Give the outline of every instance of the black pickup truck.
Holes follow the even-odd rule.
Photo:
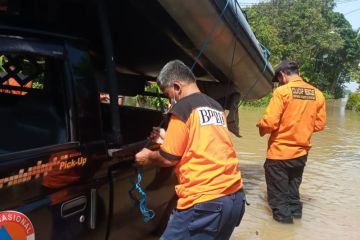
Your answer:
[[[154,148],[159,146],[149,144],[146,139],[152,128],[163,122],[163,111],[126,104],[126,100],[140,95],[158,98],[162,95],[145,92],[145,86],[154,81],[159,70],[168,60],[179,58],[189,65],[197,62],[193,69],[199,80],[199,85],[203,91],[221,102],[225,108],[232,110],[226,103],[238,104],[240,99],[256,99],[268,93],[271,88],[272,70],[237,5],[227,4],[233,1],[177,0],[146,1],[140,0],[112,1],[59,0],[55,1],[31,0],[2,0],[0,7],[0,239],[136,239],[157,238],[165,227],[170,213],[176,202],[174,188],[176,181],[172,169],[150,167],[138,170],[142,173],[141,185],[147,196],[147,207],[155,212],[155,217],[146,223],[139,210],[138,200],[143,196],[135,193],[135,200],[129,192],[138,180],[137,170],[133,164],[134,156],[143,146]],[[221,35],[208,35],[216,27],[220,28]],[[197,53],[201,50],[205,51],[200,59]],[[230,66],[231,59],[235,56],[236,62]]]
[[[148,195],[148,207],[156,212],[156,217],[148,223],[144,223],[137,206],[128,193],[137,179],[136,172],[132,162],[135,153],[144,146],[146,137],[153,127],[161,122],[162,115],[160,111],[123,105],[119,106],[118,110],[122,126],[122,146],[112,150],[106,137],[110,135],[110,104],[101,103],[99,91],[88,52],[72,43],[71,39],[42,40],[41,36],[32,37],[8,36],[0,36],[0,48],[2,63],[0,94],[0,197],[0,211],[12,210],[24,213],[31,221],[36,234],[36,239],[104,239],[107,233],[112,228],[110,238],[136,239],[140,232],[143,236],[162,228],[168,217],[167,209],[173,207],[174,183],[171,173],[154,168],[142,169],[143,177],[142,185]]]

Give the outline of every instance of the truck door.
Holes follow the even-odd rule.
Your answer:
[[[104,239],[106,232],[106,221],[102,221],[106,214],[106,209],[97,193],[97,187],[102,184],[94,182],[89,174],[94,171],[89,170],[97,167],[96,162],[104,156],[100,147],[93,147],[89,144],[80,144],[75,137],[77,131],[76,118],[68,91],[70,87],[68,81],[69,74],[62,45],[27,40],[23,38],[0,37],[0,180],[0,239]]]
[[[111,157],[108,163],[109,168],[111,200],[110,205],[111,213],[109,223],[110,230],[109,239],[113,240],[120,239],[158,239],[166,225],[170,214],[176,203],[175,188],[176,179],[173,173],[173,168],[156,168],[152,166],[138,169],[141,174],[141,180],[140,184],[143,190],[146,194],[146,204],[145,204],[143,195],[139,194],[138,189],[134,188],[134,183],[139,180],[134,163],[134,157],[136,153],[146,146],[156,149],[156,146],[150,146],[151,144],[145,140],[151,131],[153,126],[158,126],[163,120],[162,112],[144,107],[136,107],[125,101],[119,108],[120,122],[122,137],[124,144],[118,149],[111,149]],[[108,103],[102,103],[101,106],[105,135],[111,131],[109,127],[110,123],[110,107]],[[146,212],[145,206],[154,213],[153,218],[148,218],[147,213],[143,216],[140,209],[140,203],[141,201],[142,210]],[[125,80],[119,83],[128,84]],[[153,100],[156,98],[146,98]],[[125,98],[131,98],[127,96]]]

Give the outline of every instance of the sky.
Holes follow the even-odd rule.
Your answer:
[[[360,0],[343,0],[341,1],[337,1],[337,5],[335,9],[333,9],[337,12],[343,13],[345,17],[350,23],[351,24],[353,29],[355,30],[359,30],[360,28]],[[346,84],[346,88],[353,92],[357,90],[359,84],[355,82],[351,82]]]
[[[360,28],[360,0],[335,0],[336,4],[334,11],[339,12],[344,14],[346,19],[349,21],[352,26],[354,30],[356,30]],[[267,0],[238,0],[239,5],[243,7],[244,7],[261,2],[265,1]]]
[[[344,14],[345,17],[349,22],[354,30],[360,30],[360,0],[336,0],[336,6],[334,10],[335,12],[339,12]],[[265,1],[263,0],[238,0],[238,4],[239,3],[241,7],[244,7],[261,2]],[[357,90],[359,84],[355,82],[349,82],[351,83],[346,84],[346,88],[353,92]]]
[[[360,28],[360,0],[339,0],[338,2],[337,0],[337,5],[335,9],[333,9],[337,12],[343,13],[345,17],[350,23],[351,24],[353,29],[356,30]]]

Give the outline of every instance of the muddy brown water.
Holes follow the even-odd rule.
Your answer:
[[[346,99],[327,102],[327,125],[325,131],[313,134],[312,141],[313,146],[310,152],[303,176],[303,180],[300,190],[302,200],[304,204],[303,211],[303,219],[295,220],[294,224],[281,224],[274,221],[266,201],[266,187],[263,166],[268,137],[261,138],[255,125],[264,112],[264,108],[249,108],[241,107],[240,112],[240,122],[242,138],[233,138],[240,161],[242,174],[244,179],[247,198],[250,205],[246,207],[246,212],[241,224],[233,233],[231,240],[305,240],[309,239],[314,240],[328,239],[337,240],[360,240],[360,114],[345,110]]]

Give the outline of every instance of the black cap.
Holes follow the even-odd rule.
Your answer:
[[[276,66],[275,71],[275,73],[274,77],[272,81],[274,82],[278,82],[278,78],[277,77],[280,71],[284,71],[288,70],[293,71],[299,70],[299,65],[295,62],[293,61],[283,60]]]

